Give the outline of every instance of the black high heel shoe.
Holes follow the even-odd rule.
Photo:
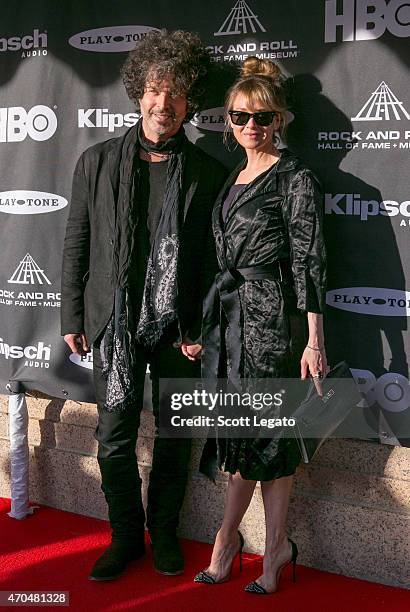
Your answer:
[[[254,581],[250,583],[245,587],[244,591],[251,593],[264,595],[267,594],[271,594],[277,591],[279,584],[281,574],[284,568],[291,563],[293,564],[293,582],[296,582],[296,562],[298,554],[298,549],[296,544],[289,538],[288,539],[292,548],[292,554],[291,559],[282,564],[277,570],[276,575],[276,587],[274,591],[268,591],[258,583]]]
[[[240,531],[238,529],[239,544],[240,544],[238,552],[233,558],[230,568],[226,576],[219,580],[217,580],[210,574],[205,570],[201,571],[195,576],[194,581],[195,582],[207,584],[218,584],[226,582],[230,579],[231,574],[234,561],[237,554],[239,554],[239,564],[240,572],[242,572],[242,555],[244,544],[244,539]]]

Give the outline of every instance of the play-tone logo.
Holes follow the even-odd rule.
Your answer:
[[[340,3],[335,0],[327,0],[325,4],[325,43],[335,43],[339,38],[342,42],[349,41],[375,40],[379,38],[387,31],[396,37],[403,38],[410,36],[410,5],[408,0],[344,0]]]
[[[351,118],[352,121],[377,121],[394,119],[399,120],[403,118],[410,120],[410,116],[401,102],[386,83],[382,81],[363,106],[356,116]]]
[[[252,11],[247,3],[243,0],[238,0],[234,6],[231,9],[228,15],[217,32],[213,32],[215,36],[230,36],[258,32],[256,31],[267,32],[260,22],[257,15]]]
[[[57,118],[53,110],[44,105],[36,105],[28,111],[21,107],[0,108],[0,142],[21,142],[28,136],[36,141],[43,141],[47,140],[53,136],[57,128]]]
[[[207,109],[195,114],[190,123],[196,127],[203,130],[206,130],[222,132],[226,129],[225,128],[224,107],[216,107],[214,108]]]
[[[92,352],[89,352],[91,353],[87,353],[85,356],[81,356],[78,354],[72,353],[69,357],[70,361],[76,365],[87,369],[93,369],[93,361]]]
[[[362,287],[348,287],[335,289],[327,292],[326,297],[326,303],[331,307],[343,310],[366,315],[387,316],[396,316],[405,317],[410,316],[410,292],[403,290],[398,290],[386,288]]]
[[[0,192],[0,212],[19,215],[40,214],[61,210],[67,206],[68,202],[65,198],[60,195],[44,192],[21,190],[8,191]]]
[[[0,37],[0,52],[13,51],[18,51],[23,50],[22,57],[28,57],[35,54],[34,50],[38,50],[38,55],[47,55],[47,32],[40,33],[39,29],[34,29],[32,35],[14,36],[7,38]]]
[[[7,282],[10,284],[28,284],[33,285],[38,284],[42,285],[47,284],[51,285],[51,283],[41,268],[40,268],[28,252],[23,259],[22,259],[10,278]]]
[[[197,128],[203,130],[222,132],[225,130],[225,111],[224,107],[216,107],[214,108],[206,109],[194,115],[190,122],[193,125]],[[294,115],[289,111],[287,111],[285,120],[287,125],[293,121]],[[228,125],[228,130],[231,131],[231,129]]]
[[[111,113],[106,109],[99,109],[92,108],[88,109],[78,109],[78,128],[104,128],[108,130],[108,132],[114,132],[115,128],[127,127],[131,127],[136,124],[140,117],[140,113],[128,113],[124,114],[120,113]]]
[[[68,42],[72,46],[80,50],[96,52],[126,52],[134,49],[137,43],[151,31],[159,31],[154,27],[142,25],[130,25],[128,26],[119,26],[107,27],[89,30],[78,33],[70,37]]]

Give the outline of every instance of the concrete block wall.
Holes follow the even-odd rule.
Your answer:
[[[382,445],[356,440],[330,440],[322,447],[312,463],[298,468],[293,489],[289,514],[289,533],[298,545],[302,564],[346,575],[392,585],[410,588],[410,449]],[[105,502],[101,491],[96,453],[96,442],[93,437],[96,421],[96,405],[55,399],[36,394],[27,398],[29,413],[30,475],[30,497],[32,501],[73,512],[107,519]],[[215,485],[197,472],[202,443],[195,440],[192,454],[190,478],[181,518],[180,536],[212,543],[222,517],[227,478],[222,473]],[[252,502],[244,518],[241,529],[246,540],[246,550],[263,554],[264,538],[264,519],[261,493],[258,485]],[[7,397],[0,396],[0,496],[10,497],[10,477]],[[153,417],[149,411],[143,411],[137,449],[138,459],[145,495],[150,468],[153,437]]]

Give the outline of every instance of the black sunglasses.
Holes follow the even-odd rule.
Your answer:
[[[262,126],[267,126],[271,124],[277,115],[276,111],[263,111],[252,113],[247,112],[243,111],[238,111],[232,110],[227,112],[230,117],[233,124],[242,126],[246,125],[251,117],[252,117],[257,125]]]

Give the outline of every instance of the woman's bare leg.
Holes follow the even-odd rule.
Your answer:
[[[223,579],[229,572],[233,558],[238,551],[239,541],[237,532],[239,526],[252,498],[256,483],[254,480],[244,480],[241,476],[239,472],[234,475],[229,476],[224,515],[222,524],[217,534],[213,550],[210,564],[206,571],[214,577],[217,581]]]
[[[274,480],[261,482],[261,487],[265,514],[266,534],[265,553],[263,563],[263,573],[256,581],[268,591],[275,591],[277,587],[276,580],[276,576],[278,568],[291,558],[292,550],[287,538],[286,527],[286,523],[290,494],[293,481],[293,476],[288,476]]]

